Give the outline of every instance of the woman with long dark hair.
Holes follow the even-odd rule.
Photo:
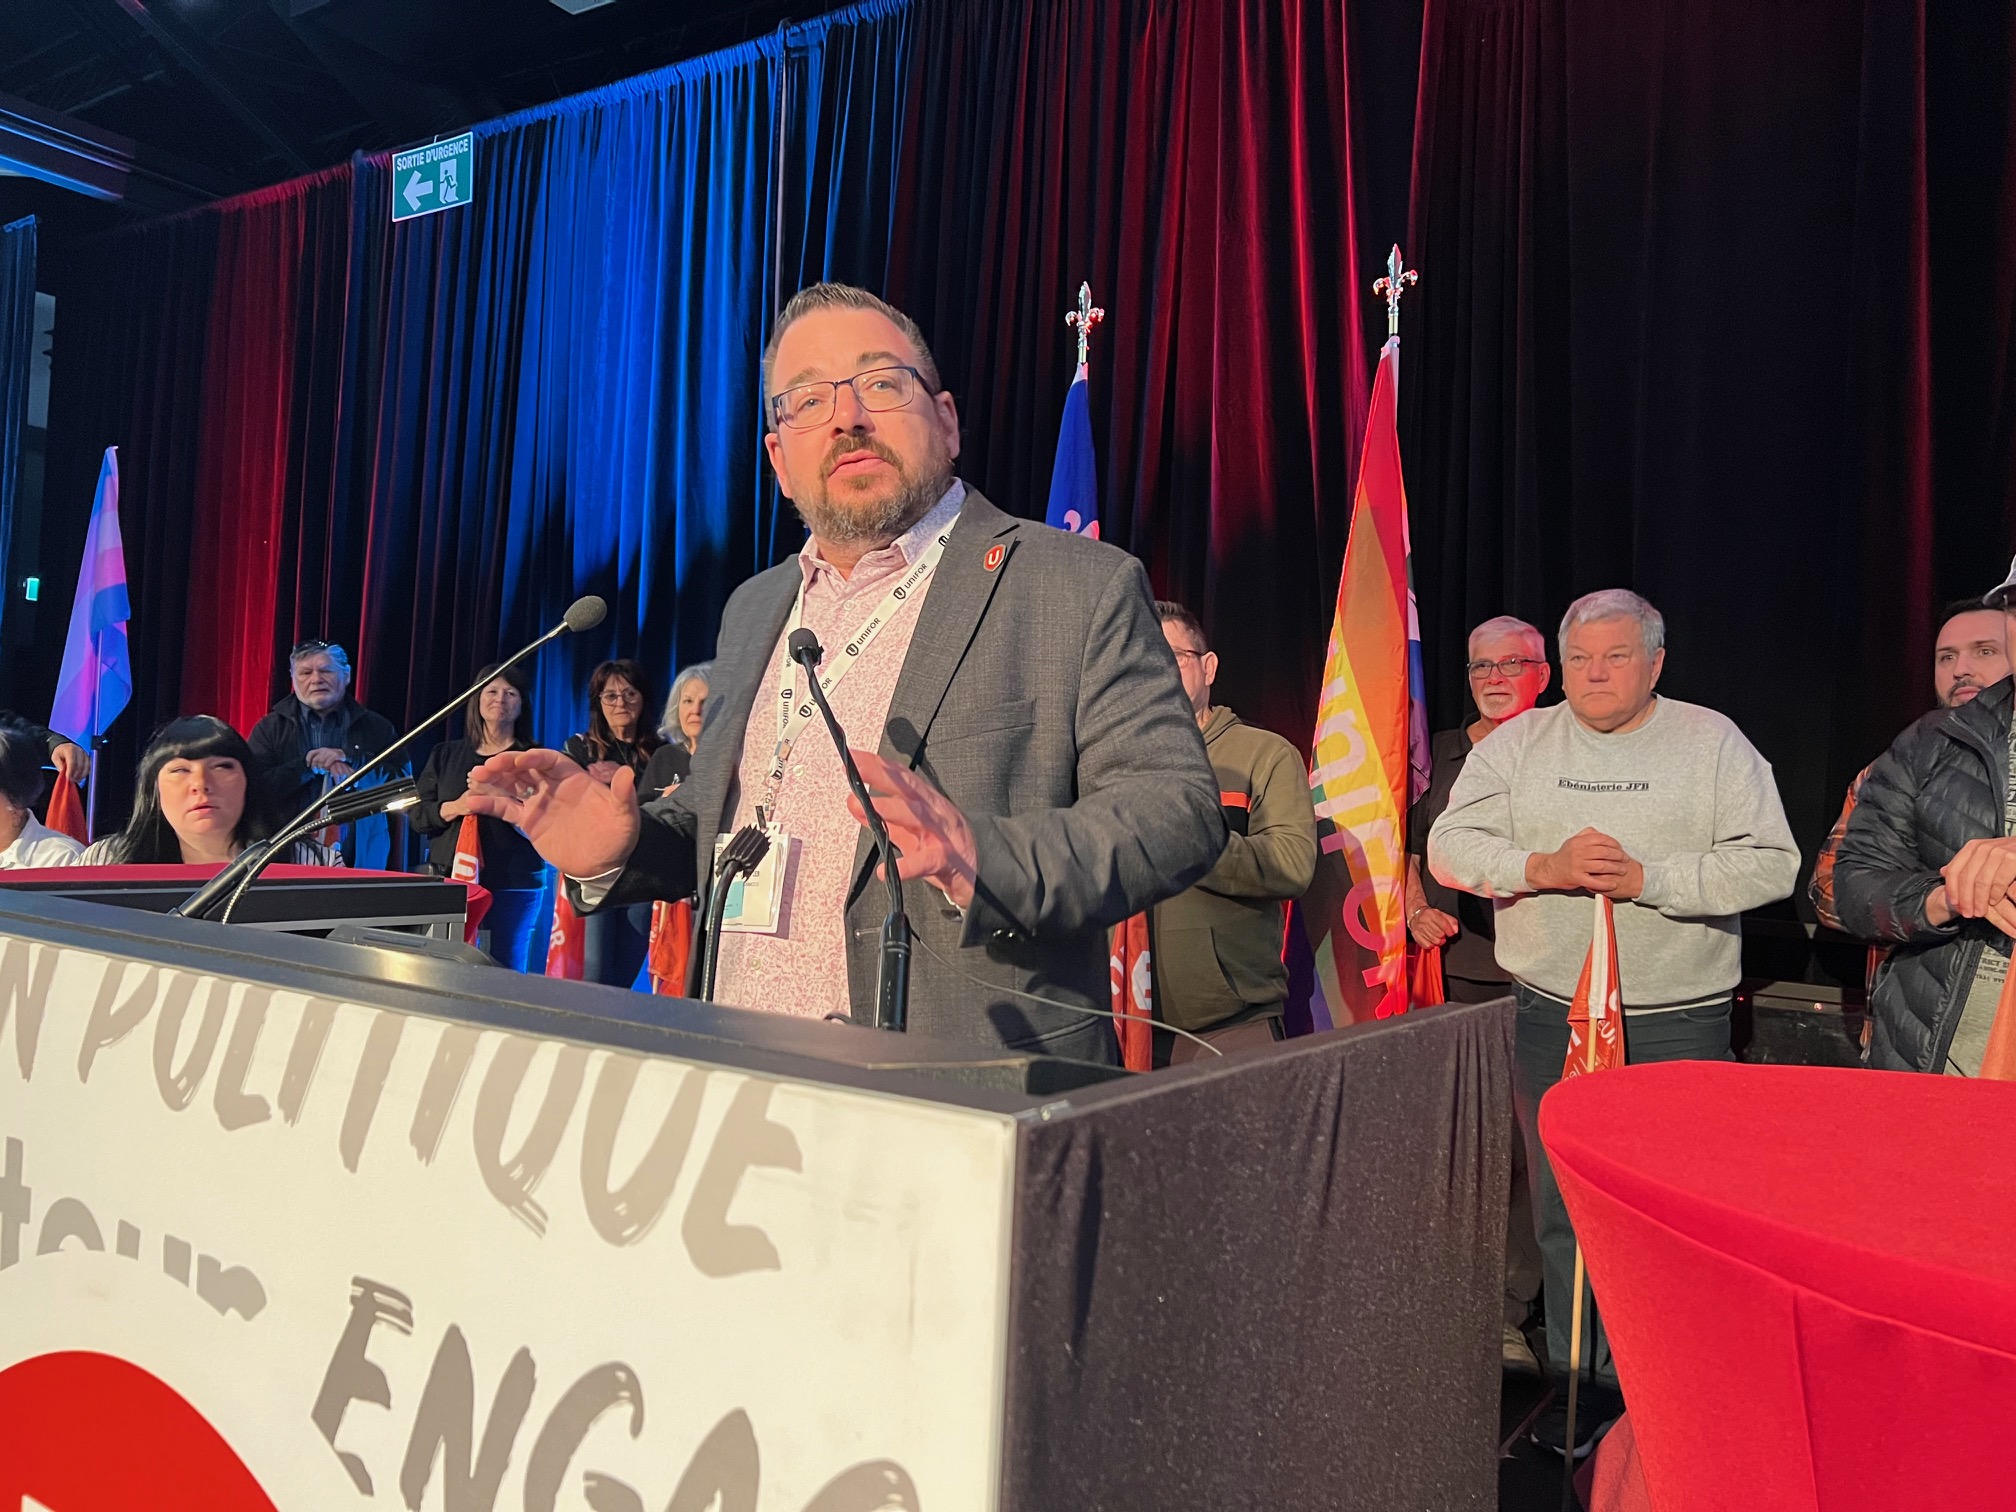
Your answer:
[[[642,667],[634,660],[618,659],[603,662],[592,671],[589,689],[590,717],[588,730],[568,739],[563,752],[605,784],[627,766],[640,783],[652,756],[664,743],[648,723],[649,685]],[[584,979],[625,988],[635,985],[648,951],[652,906],[646,903],[590,913],[583,921]]]
[[[417,779],[418,805],[412,810],[414,830],[430,837],[429,868],[443,878],[451,874],[463,819],[470,815],[465,805],[470,770],[492,755],[532,747],[534,726],[528,679],[518,667],[500,673],[494,664],[481,673],[485,680],[463,707],[463,736],[436,746]],[[478,816],[477,835],[481,850],[480,883],[491,894],[492,905],[484,920],[490,955],[513,970],[528,971],[546,874],[545,864],[519,830],[500,820]]]
[[[248,845],[276,834],[286,819],[274,811],[265,792],[264,771],[243,736],[222,720],[208,714],[179,718],[161,727],[150,740],[139,766],[133,810],[124,829],[85,848],[76,865],[226,865]],[[341,866],[341,859],[316,841],[301,837],[276,858],[279,864]]]

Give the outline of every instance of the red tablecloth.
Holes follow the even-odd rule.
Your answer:
[[[1586,1254],[1610,1337],[1654,1508],[1660,1512],[2016,1508],[2016,1085],[1869,1071],[1681,1062],[1640,1066],[1575,1078],[1546,1095],[1539,1126]]]

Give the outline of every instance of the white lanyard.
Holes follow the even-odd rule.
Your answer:
[[[829,695],[936,568],[954,526],[949,523],[919,556],[902,579],[882,599],[840,650],[826,652],[826,669],[819,677],[819,687]],[[787,650],[783,680],[778,693],[779,727],[771,765],[765,775],[759,823],[773,817],[776,800],[795,740],[818,711],[809,695],[800,703],[796,688],[797,663],[791,660]],[[801,622],[805,589],[802,580],[785,631],[786,644]]]

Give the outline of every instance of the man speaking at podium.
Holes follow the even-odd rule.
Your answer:
[[[471,773],[471,807],[517,824],[591,908],[690,895],[705,876],[719,837],[754,823],[773,840],[759,872],[734,893],[720,948],[715,1000],[749,1008],[873,1022],[882,901],[869,838],[851,805],[839,754],[805,701],[807,676],[785,653],[792,630],[810,629],[826,652],[818,671],[901,858],[913,933],[909,1026],[972,1047],[1115,1060],[1109,1007],[1108,926],[1190,885],[1213,865],[1226,840],[1216,783],[1139,562],[1111,546],[1007,516],[955,477],[959,418],[916,323],[865,290],[825,283],[799,292],[780,315],[763,360],[768,458],[811,533],[801,554],[741,585],[724,610],[707,721],[687,782],[640,812],[627,771],[605,786],[551,750],[500,754]]]

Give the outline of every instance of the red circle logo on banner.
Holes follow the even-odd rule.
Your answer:
[[[33,1357],[0,1372],[0,1508],[39,1504],[56,1512],[124,1512],[143,1507],[153,1512],[275,1512],[274,1504],[223,1437],[184,1397],[154,1375],[124,1360],[98,1353],[62,1352]]]

